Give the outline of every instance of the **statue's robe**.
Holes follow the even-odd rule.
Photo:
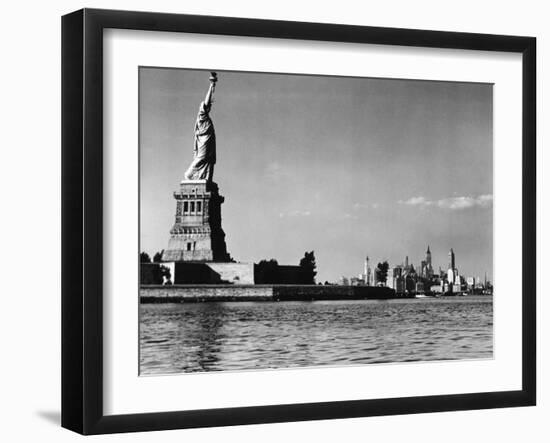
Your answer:
[[[203,101],[200,106],[195,125],[194,144],[194,159],[184,175],[187,180],[204,180],[211,181],[213,176],[213,172],[216,161],[216,141],[213,123],[209,115],[209,110]]]

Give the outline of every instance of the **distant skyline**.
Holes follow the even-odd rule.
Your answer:
[[[493,228],[493,87],[486,84],[231,72],[220,71],[212,113],[217,139],[217,161],[214,177],[226,199],[222,207],[222,222],[229,252],[236,261],[251,262],[274,258],[281,264],[298,264],[305,251],[314,250],[317,262],[317,281],[333,281],[362,273],[365,256],[370,256],[372,267],[383,260],[399,265],[409,255],[409,263],[419,265],[430,245],[434,269],[447,267],[447,253],[453,247],[459,274],[492,278]],[[172,196],[193,156],[193,129],[198,107],[208,88],[209,71],[159,68],[140,68],[140,248],[151,255],[166,248],[175,213],[175,201]]]

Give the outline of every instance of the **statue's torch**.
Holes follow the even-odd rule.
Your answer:
[[[205,105],[210,107],[214,100],[213,99],[213,95],[215,88],[216,82],[218,81],[217,74],[216,72],[212,72],[209,74],[211,74],[209,79],[210,83],[210,86],[205,99]]]

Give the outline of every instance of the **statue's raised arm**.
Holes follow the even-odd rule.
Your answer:
[[[214,165],[216,161],[216,142],[214,128],[210,115],[211,108],[213,103],[213,96],[217,80],[217,74],[211,71],[210,84],[204,100],[200,105],[194,131],[194,157],[191,164],[185,173],[185,180],[203,180],[212,181],[213,175]]]
[[[205,106],[209,108],[210,109],[213,102],[213,95],[215,90],[215,86],[217,81],[217,75],[215,72],[211,72],[211,75],[209,79],[210,81],[210,85],[205,98],[204,102]]]

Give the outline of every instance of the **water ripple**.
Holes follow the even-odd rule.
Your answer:
[[[164,374],[186,372],[284,368],[306,366],[360,364],[434,360],[491,358],[493,351],[493,310],[492,297],[462,297],[450,299],[372,301],[219,303],[175,304],[145,304],[140,307],[140,374]]]

